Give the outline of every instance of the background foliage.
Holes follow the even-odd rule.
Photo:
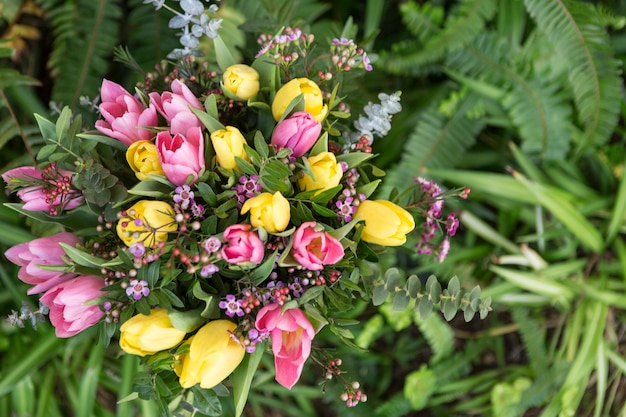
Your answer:
[[[448,322],[439,312],[422,319],[411,305],[397,312],[391,296],[379,308],[357,304],[346,318],[361,322],[352,328],[362,352],[335,346],[351,378],[359,379],[369,402],[348,410],[339,398],[340,386],[318,386],[322,378],[313,365],[307,377],[290,392],[273,383],[271,358],[266,354],[254,383],[246,416],[302,416],[611,416],[626,415],[624,309],[626,305],[626,248],[623,223],[626,210],[626,180],[623,121],[625,112],[622,68],[626,49],[626,1],[565,0],[459,0],[346,2],[291,0],[222,0],[225,38],[247,59],[257,52],[253,33],[266,25],[302,25],[321,38],[338,37],[348,21],[353,37],[375,57],[375,71],[352,82],[353,114],[380,92],[402,91],[403,112],[395,117],[391,135],[374,143],[379,162],[387,171],[389,187],[405,188],[417,174],[431,177],[450,187],[470,186],[470,199],[454,208],[460,212],[462,229],[452,242],[451,256],[439,265],[405,252],[386,255],[379,266],[381,274],[393,270],[399,282],[414,274],[424,281],[433,273],[445,281],[456,275],[466,292],[480,284],[483,297],[492,296],[492,313],[465,323],[461,315]],[[170,15],[134,0],[5,0],[0,6],[0,171],[31,163],[41,142],[32,113],[54,118],[54,111],[67,104],[89,121],[97,117],[90,106],[104,76],[130,88],[143,77],[114,59],[113,47],[126,46],[144,72],[152,69],[178,42],[166,25]],[[34,416],[156,416],[154,405],[141,401],[115,403],[132,392],[133,375],[140,371],[135,357],[104,352],[89,332],[70,340],[57,340],[48,324],[18,329],[3,323],[0,334],[0,415]],[[5,207],[0,207],[0,250],[51,231],[48,226],[32,224]],[[27,297],[11,263],[0,262],[0,314],[6,316],[26,302],[36,307],[37,300]],[[335,339],[322,331],[315,341],[328,347]],[[2,203],[12,198],[2,192]]]

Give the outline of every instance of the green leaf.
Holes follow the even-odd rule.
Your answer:
[[[251,384],[259,364],[263,355],[265,346],[263,342],[256,345],[255,353],[250,354],[246,354],[243,360],[233,373],[233,385],[235,409],[235,417],[240,417],[246,404]]]
[[[216,57],[219,68],[224,72],[227,68],[237,63],[235,59],[222,38],[218,35],[213,41],[215,49]]]
[[[55,127],[56,135],[58,141],[62,141],[64,136],[66,135],[69,129],[70,125],[70,121],[72,113],[69,107],[65,106],[62,110],[56,123],[56,129]]]
[[[65,253],[69,256],[72,261],[79,265],[91,268],[100,269],[106,260],[92,255],[81,250],[73,246],[61,242],[60,245],[64,249]]]
[[[273,255],[268,256],[266,260],[260,265],[251,272],[249,278],[253,285],[258,285],[264,281],[271,273],[275,264],[277,251],[274,251]]]
[[[204,125],[210,133],[221,130],[225,130],[225,126],[217,119],[213,117],[208,113],[190,106],[191,111],[195,114]]]

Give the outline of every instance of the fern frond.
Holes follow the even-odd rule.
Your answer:
[[[606,142],[614,130],[617,123],[621,99],[621,84],[619,63],[614,57],[610,41],[597,10],[593,5],[579,1],[553,0],[525,0],[525,4],[531,16],[536,22],[538,27],[555,47],[562,60],[568,64],[568,79],[574,98],[579,119],[584,128],[584,133],[579,146],[599,145]]]
[[[426,319],[420,319],[416,313],[414,316],[414,321],[417,326],[429,345],[433,353],[430,363],[436,363],[448,357],[454,351],[454,334],[449,325],[439,316],[435,314],[430,314]]]
[[[496,0],[463,0],[449,15],[442,29],[430,35],[422,47],[405,56],[397,55],[384,57],[385,66],[389,68],[407,68],[409,63],[414,66],[421,66],[439,61],[448,53],[458,50],[473,41],[479,34],[483,32],[486,24],[494,15],[497,9]],[[429,8],[417,9],[408,7],[404,7],[411,12],[411,17],[415,22],[418,11],[423,12]],[[423,32],[424,28],[413,27]],[[429,18],[424,14],[424,18]]]
[[[424,44],[430,36],[440,31],[440,27],[443,21],[444,13],[443,7],[439,6],[435,6],[428,4],[419,5],[414,2],[408,2],[400,4],[399,9],[403,22],[408,30]]]
[[[156,11],[153,6],[143,4],[142,0],[132,0],[130,3],[131,10],[128,16],[127,24],[124,28],[124,43],[140,67],[145,71],[153,71],[155,63],[156,65],[173,50],[180,47],[179,40],[175,31],[167,26],[172,14],[164,9]]]
[[[77,0],[73,3],[67,2],[63,9],[53,17],[54,31],[56,36],[55,45],[55,52],[51,58],[50,65],[54,66],[58,77],[53,90],[52,97],[53,101],[74,107],[78,102],[81,95],[95,96],[112,61],[112,50],[118,44],[119,28],[119,20],[122,14],[119,4],[119,0]]]
[[[508,92],[502,101],[513,123],[517,128],[522,140],[522,149],[529,155],[536,155],[545,160],[557,160],[565,157],[570,147],[570,140],[575,129],[571,122],[571,109],[566,96],[558,84],[548,84],[542,83],[538,80],[525,80]]]
[[[548,78],[534,71],[523,67],[519,69],[513,64],[517,56],[511,56],[508,43],[493,34],[478,37],[473,43],[455,54],[450,54],[446,63],[447,67],[468,77],[486,82],[490,86],[503,93],[498,99],[521,138],[523,148],[527,153],[548,160],[563,158],[569,149],[572,136],[575,129],[571,122],[571,107],[567,91],[563,87],[564,79]]]
[[[475,143],[476,136],[484,126],[484,121],[480,119],[471,119],[467,117],[467,113],[474,108],[478,100],[476,94],[470,93],[460,103],[457,110],[449,117],[440,111],[434,106],[425,111],[419,118],[415,129],[406,141],[405,150],[400,162],[395,168],[388,171],[385,187],[396,187],[400,189],[405,189],[413,183],[413,178],[419,175],[423,167],[436,168],[453,167],[458,163],[467,149]]]
[[[544,333],[535,320],[531,320],[527,310],[520,308],[512,308],[511,311],[516,324],[518,325],[519,332],[523,342],[529,359],[530,365],[536,375],[542,374],[547,367],[549,361],[547,352],[544,345],[545,337]]]

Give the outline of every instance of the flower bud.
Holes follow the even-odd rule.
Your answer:
[[[235,157],[239,157],[245,160],[249,160],[249,158],[245,151],[244,145],[247,144],[246,139],[236,127],[230,126],[226,126],[225,129],[214,131],[211,135],[211,140],[216,154],[216,158],[218,165],[227,170],[233,170],[237,169]]]
[[[172,324],[166,310],[162,308],[156,308],[151,310],[149,315],[138,314],[132,317],[123,323],[120,328],[120,347],[127,353],[142,356],[153,354],[173,347],[179,344],[183,339],[186,334],[184,331],[176,329]]]
[[[165,176],[161,164],[156,146],[151,141],[145,140],[141,140],[132,143],[128,148],[126,154],[126,158],[129,165],[139,180],[147,180],[149,175],[158,175]]]
[[[280,122],[275,128],[272,134],[271,143],[278,148],[288,148],[292,150],[292,156],[297,158],[303,155],[312,148],[319,137],[322,128],[321,123],[315,121],[309,113],[305,112],[297,112],[288,118]]]
[[[241,215],[250,212],[250,222],[253,227],[261,227],[270,233],[274,233],[284,231],[289,223],[290,219],[290,205],[287,199],[279,192],[272,194],[266,192],[258,195],[245,201],[241,210]]]
[[[222,82],[223,89],[232,95],[242,100],[247,100],[257,94],[259,90],[259,76],[258,72],[248,65],[240,64],[236,64],[227,68],[223,75]]]
[[[177,230],[177,225],[174,219],[174,210],[169,204],[162,201],[145,200],[141,200],[126,211],[127,216],[119,219],[116,228],[117,233],[120,238],[129,247],[136,243],[142,242],[145,247],[151,247],[157,243],[166,241],[168,233]]]
[[[308,191],[316,190],[316,195],[326,190],[333,188],[339,184],[343,176],[343,170],[340,164],[337,162],[334,154],[330,152],[322,152],[317,155],[307,158],[313,174],[313,176],[306,174],[298,180],[298,184],[301,190]]]
[[[277,92],[272,103],[272,113],[276,121],[280,120],[289,105],[293,99],[302,94],[305,106],[304,111],[309,113],[313,117],[315,121],[320,122],[325,118],[328,112],[328,107],[324,105],[321,91],[318,85],[312,81],[306,78],[296,78],[283,85]]]
[[[364,221],[366,221],[360,238],[364,241],[385,246],[402,246],[406,241],[406,235],[414,229],[415,223],[413,218],[410,213],[393,203],[385,200],[365,200],[359,204],[355,216]]]

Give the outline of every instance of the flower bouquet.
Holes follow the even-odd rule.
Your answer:
[[[115,340],[125,353],[142,357],[148,373],[137,378],[136,397],[157,399],[165,415],[189,404],[207,415],[221,415],[218,396],[233,395],[235,415],[241,415],[261,355],[273,354],[276,381],[289,390],[297,383],[310,356],[323,368],[325,377],[345,384],[344,402],[351,407],[367,399],[359,386],[343,377],[337,360],[320,348],[312,349],[317,332],[325,326],[350,345],[352,336],[341,317],[356,301],[371,300],[378,306],[392,295],[394,307],[404,309],[411,301],[422,315],[438,304],[448,319],[462,308],[468,321],[478,311],[483,317],[489,309],[488,299],[482,302],[478,290],[463,295],[456,278],[444,291],[433,276],[424,284],[414,274],[403,281],[395,268],[382,273],[374,266],[384,248],[405,246],[410,251],[444,260],[459,221],[452,213],[443,216],[444,196],[467,197],[469,190],[442,191],[434,182],[417,177],[414,188],[385,199],[376,195],[384,173],[373,164],[372,141],[387,134],[392,117],[401,110],[400,93],[379,94],[380,103],[369,103],[359,117],[351,118],[348,96],[341,96],[346,79],[373,68],[367,54],[351,40],[337,37],[324,49],[312,35],[287,26],[259,37],[260,51],[250,65],[238,63],[219,36],[215,5],[205,11],[200,1],[180,1],[183,12],[177,12],[169,25],[182,29],[182,48],[139,83],[132,94],[114,81],[103,80],[96,129],[82,127],[81,117],[64,108],[55,122],[35,115],[46,144],[38,150],[36,166],[16,167],[1,176],[22,202],[7,205],[36,221],[52,224],[52,234],[10,248],[5,256],[19,267],[18,278],[31,285],[27,293],[40,295],[40,309],[25,307],[10,318],[15,323],[42,321],[47,313],[58,337],[69,338],[95,325],[100,327],[100,344]],[[211,38],[217,62],[193,55],[203,34]]]

